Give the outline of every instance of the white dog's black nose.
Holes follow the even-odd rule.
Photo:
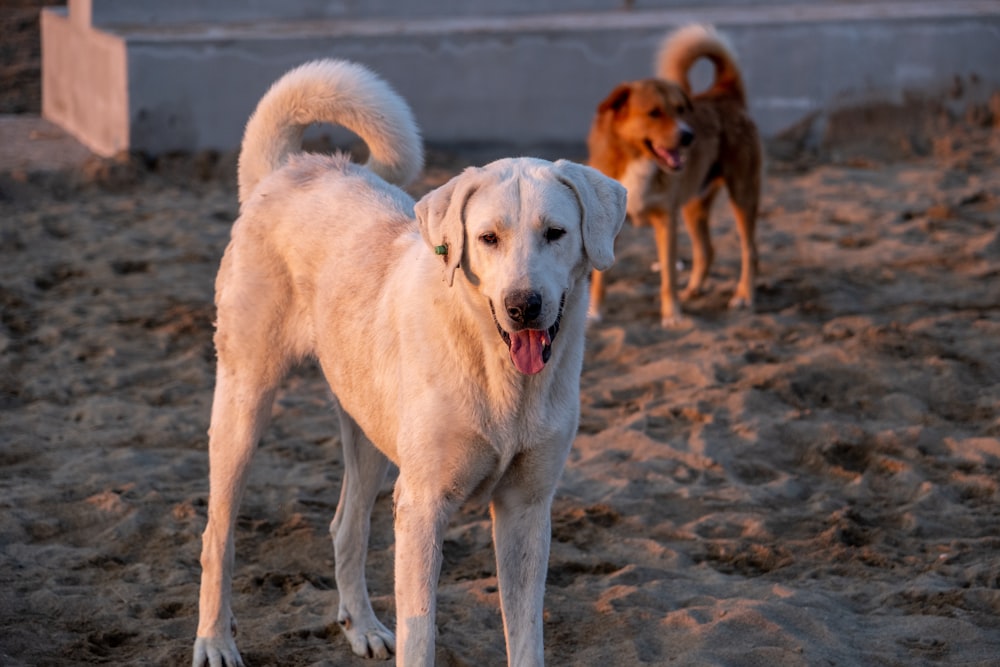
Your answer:
[[[529,290],[518,290],[505,296],[504,305],[506,312],[512,322],[525,326],[532,324],[540,315],[542,307],[542,296],[536,292]]]

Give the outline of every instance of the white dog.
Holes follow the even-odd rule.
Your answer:
[[[589,273],[613,264],[613,243],[625,216],[625,189],[596,170],[570,162],[519,158],[468,169],[417,203],[392,183],[405,184],[422,169],[422,145],[407,104],[370,71],[352,63],[326,60],[305,64],[282,77],[261,100],[246,129],[239,162],[240,210],[216,283],[218,368],[210,431],[210,497],[203,543],[199,623],[193,665],[241,665],[230,601],[236,516],[253,452],[265,428],[276,389],[290,366],[307,356],[317,357],[338,402],[345,469],[340,501],[330,528],[334,543],[340,622],[356,654],[386,659],[395,652],[399,665],[431,665],[434,661],[436,590],[442,559],[443,534],[451,513],[467,499],[489,498],[509,664],[521,667],[543,664],[542,609],[550,541],[550,504],[577,427]],[[400,468],[395,490],[395,581],[397,638],[375,616],[366,590],[365,563],[372,507],[391,460]],[[352,164],[347,157],[301,154],[302,129],[314,122],[334,123],[352,129],[370,146],[367,166]]]

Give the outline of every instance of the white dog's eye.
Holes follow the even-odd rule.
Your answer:
[[[497,244],[499,240],[495,232],[488,232],[482,234],[479,238],[482,243],[492,246]]]
[[[544,236],[545,240],[549,242],[553,242],[558,240],[566,234],[566,230],[562,228],[556,227],[550,227],[545,231]]]

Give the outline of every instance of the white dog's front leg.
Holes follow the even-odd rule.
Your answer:
[[[533,497],[519,489],[506,488],[496,493],[491,504],[499,586],[509,666],[514,667],[533,667],[544,665],[543,624],[544,589],[548,565],[551,534],[551,495],[544,498]]]
[[[408,482],[402,471],[396,487],[395,500],[395,588],[397,619],[396,637],[397,665],[406,667],[431,666],[435,664],[436,594],[442,560],[443,533],[453,506],[439,494],[429,494],[426,487]]]

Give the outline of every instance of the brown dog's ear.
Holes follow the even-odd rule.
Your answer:
[[[599,270],[606,270],[614,263],[614,242],[623,225],[626,212],[626,190],[621,184],[592,168],[567,160],[558,160],[555,164],[557,177],[574,192],[581,208],[582,216],[581,224],[584,249],[593,267]]]
[[[617,85],[608,96],[598,105],[597,110],[598,114],[610,111],[618,111],[625,106],[631,93],[631,86],[627,83]]]
[[[434,253],[442,257],[449,287],[453,284],[454,273],[461,263],[464,250],[465,224],[465,211],[466,203],[478,186],[478,168],[469,167],[443,185],[428,193],[415,204],[415,213],[422,237]]]

